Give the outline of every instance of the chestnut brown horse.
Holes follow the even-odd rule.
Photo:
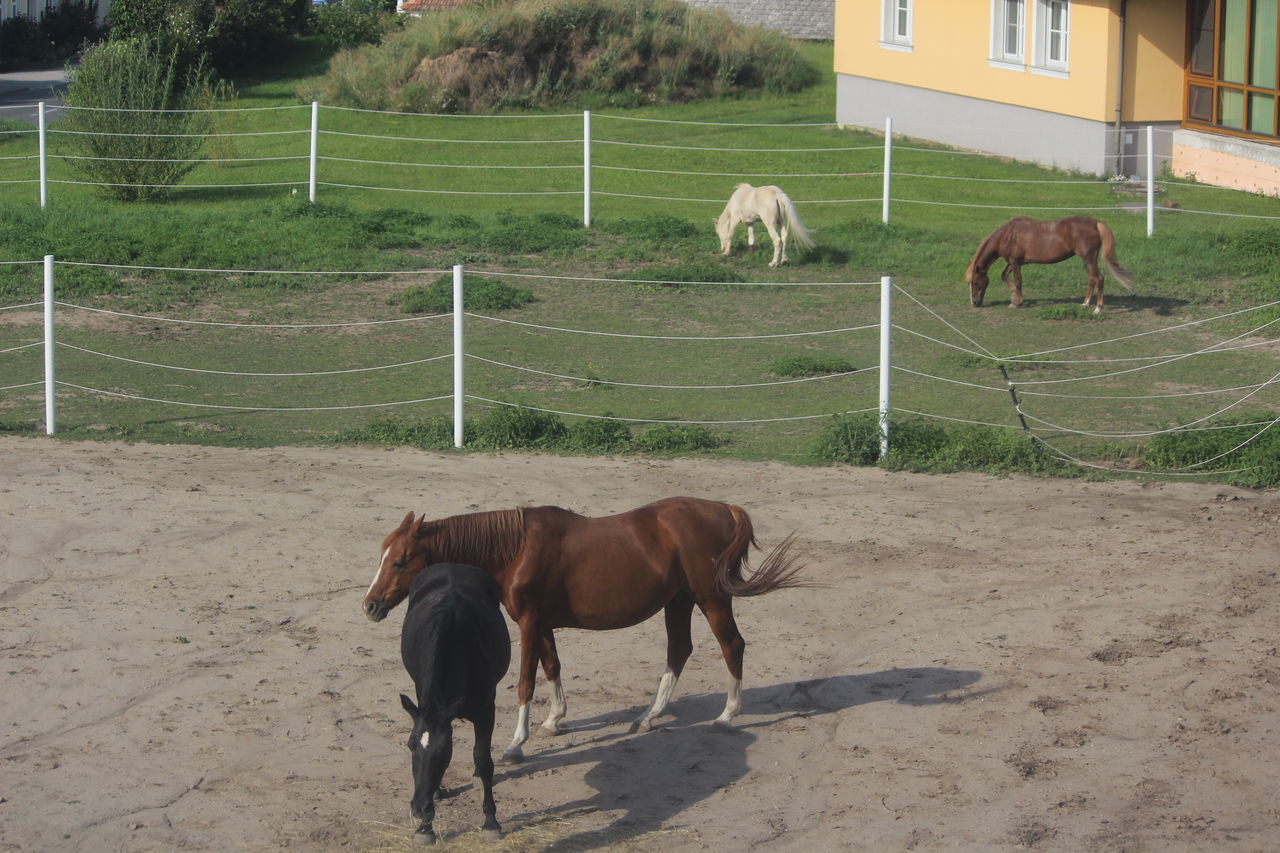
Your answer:
[[[1104,223],[1087,216],[1074,216],[1047,222],[1034,220],[1027,217],[1015,217],[987,237],[980,245],[973,257],[966,272],[966,281],[970,286],[972,306],[982,306],[988,282],[987,271],[999,258],[1007,262],[1000,278],[1011,287],[1011,307],[1017,307],[1023,304],[1021,266],[1026,263],[1051,264],[1060,262],[1074,255],[1081,257],[1088,275],[1088,289],[1082,305],[1088,306],[1096,295],[1095,315],[1103,308],[1103,277],[1098,265],[1099,256],[1117,279],[1128,288],[1134,276],[1117,261],[1113,231]]]
[[[667,634],[667,665],[651,707],[632,725],[632,731],[647,730],[668,705],[677,680],[692,651],[691,616],[695,605],[704,613],[729,669],[728,698],[716,725],[730,727],[741,706],[744,642],[732,613],[732,599],[807,584],[796,576],[801,568],[790,554],[791,535],[773,549],[750,577],[742,575],[749,548],[757,545],[749,515],[739,506],[697,498],[675,496],[615,515],[593,519],[552,505],[465,514],[431,521],[410,512],[383,542],[379,567],[362,605],[369,619],[379,621],[404,598],[416,573],[437,562],[464,562],[482,567],[499,582],[508,614],[519,626],[521,642],[517,724],[513,740],[502,760],[520,761],[528,734],[529,709],[538,661],[552,687],[551,708],[542,728],[557,733],[567,713],[553,632],[555,628],[612,629],[635,625],[664,609]]]

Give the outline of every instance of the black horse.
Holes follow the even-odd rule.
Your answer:
[[[484,838],[495,839],[501,835],[493,793],[494,764],[490,752],[495,716],[496,687],[508,669],[510,658],[510,636],[500,609],[501,591],[496,581],[482,569],[468,565],[440,563],[427,567],[414,579],[409,595],[401,642],[402,662],[415,683],[417,704],[401,693],[402,704],[414,721],[410,738],[414,787],[410,814],[421,822],[414,835],[417,843],[434,843],[434,800],[452,756],[452,720],[467,719],[474,725],[474,772],[483,785]]]

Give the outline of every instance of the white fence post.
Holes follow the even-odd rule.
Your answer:
[[[884,152],[883,185],[882,222],[888,225],[890,218],[890,198],[891,176],[892,146],[892,117],[887,117],[885,123],[885,145]]]
[[[54,435],[56,430],[55,393],[56,387],[54,365],[55,334],[54,323],[54,255],[45,255],[44,260],[44,351],[45,373],[45,430],[47,435]]]
[[[464,442],[464,350],[463,327],[464,304],[463,293],[463,264],[453,265],[453,328],[454,350],[454,447],[461,448]]]
[[[583,221],[584,227],[589,227],[591,222],[591,132],[590,111],[583,111],[583,150],[584,154],[583,177]]]
[[[891,355],[892,299],[892,280],[890,276],[881,276],[881,283],[879,406],[880,453],[881,461],[889,454],[890,387]]]
[[[310,163],[309,176],[309,200],[312,205],[316,203],[318,130],[318,101],[313,101],[311,107],[310,150],[309,159]]]
[[[47,205],[47,143],[45,101],[38,104],[38,136],[39,158],[39,196],[41,209],[45,209]]]
[[[1147,236],[1151,237],[1154,232],[1155,194],[1155,185],[1154,170],[1155,166],[1154,143],[1154,135],[1153,126],[1148,125],[1146,130],[1147,212]]]

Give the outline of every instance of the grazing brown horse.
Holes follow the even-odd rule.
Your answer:
[[[1049,222],[1038,221],[1025,217],[1015,217],[987,237],[980,245],[973,257],[966,272],[966,282],[970,285],[972,306],[981,307],[988,282],[987,270],[999,259],[1004,259],[1007,264],[1000,277],[1012,288],[1011,307],[1023,304],[1021,266],[1026,263],[1054,264],[1075,255],[1080,257],[1088,274],[1088,289],[1082,305],[1088,306],[1096,294],[1095,315],[1103,308],[1103,277],[1098,265],[1100,256],[1113,276],[1128,288],[1133,275],[1121,266],[1116,257],[1113,231],[1104,223],[1087,216],[1073,216]]]
[[[529,704],[533,695],[536,665],[540,661],[552,688],[551,708],[543,729],[557,733],[566,713],[553,630],[562,627],[602,630],[633,626],[664,609],[667,634],[667,667],[651,707],[632,725],[632,730],[647,730],[665,709],[692,648],[690,619],[695,604],[704,613],[721,649],[730,674],[726,705],[716,724],[727,728],[740,711],[744,645],[732,612],[733,597],[759,595],[783,588],[807,585],[795,576],[801,567],[789,554],[791,535],[773,549],[749,579],[742,576],[748,550],[757,545],[749,516],[741,507],[699,498],[679,497],[660,500],[617,515],[591,519],[553,505],[464,514],[431,521],[410,512],[383,543],[379,568],[362,604],[367,617],[378,622],[404,598],[416,573],[436,562],[462,562],[482,567],[498,581],[508,614],[519,625],[521,644],[517,724],[513,740],[502,759],[519,762],[528,736]]]

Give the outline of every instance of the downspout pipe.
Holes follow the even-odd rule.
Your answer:
[[[1123,175],[1124,153],[1123,113],[1124,99],[1125,69],[1126,26],[1127,18],[1127,0],[1120,0],[1119,15],[1119,26],[1117,84],[1115,103],[1115,164],[1113,172],[1113,176],[1119,177]]]

